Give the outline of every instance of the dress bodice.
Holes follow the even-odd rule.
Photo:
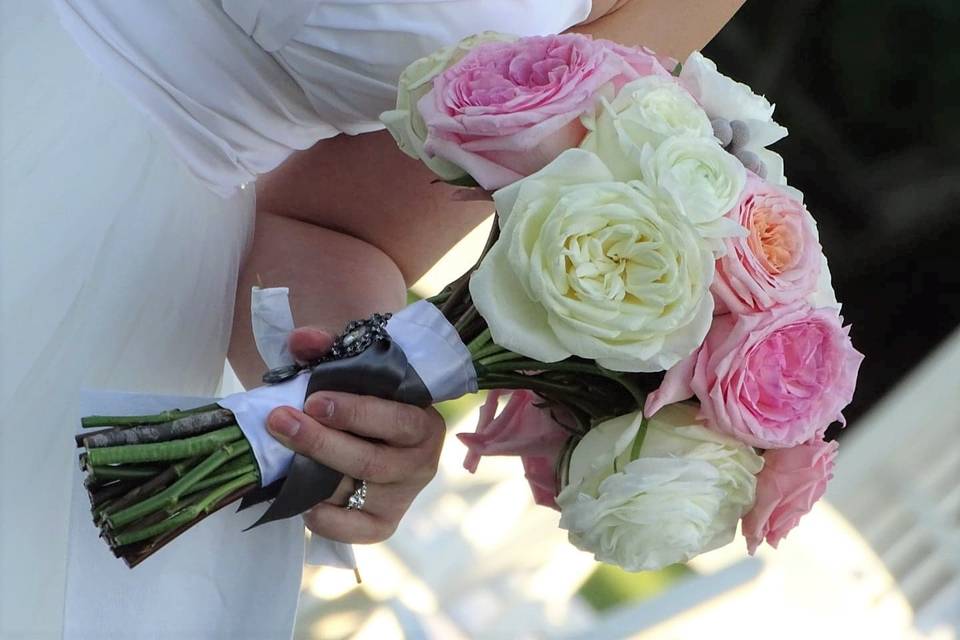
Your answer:
[[[280,164],[292,151],[310,147],[318,140],[342,133],[355,134],[380,129],[379,113],[394,106],[396,78],[411,61],[473,33],[488,30],[534,35],[560,32],[586,19],[592,0],[224,0],[189,0],[182,2],[131,2],[127,0],[56,0],[63,23],[91,58],[155,120],[193,172],[216,191],[227,193]]]

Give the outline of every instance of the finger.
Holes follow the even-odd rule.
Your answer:
[[[334,337],[324,330],[312,327],[303,327],[292,330],[288,338],[288,344],[291,354],[299,361],[304,362],[317,359],[326,354],[333,345]]]
[[[325,503],[342,506],[346,505],[349,498],[354,492],[356,488],[356,481],[351,477],[344,475],[337,487],[330,497],[323,501]]]
[[[395,483],[391,484],[367,483],[367,494],[362,510],[366,513],[385,520],[399,521],[406,512],[424,485],[423,480],[406,483]],[[344,508],[357,489],[358,483],[352,478],[345,476],[335,492],[329,499],[323,501],[323,504]]]
[[[325,426],[304,413],[289,407],[282,407],[272,411],[268,418],[268,429],[275,438],[289,448],[318,461],[351,477],[381,483],[400,482],[426,474],[431,475],[429,452],[416,448],[401,449],[359,438],[350,433]]]
[[[425,409],[404,403],[391,401],[371,396],[363,396],[336,392],[320,391],[308,396],[303,410],[327,426],[352,433],[359,436],[380,440],[394,447],[416,447],[443,434],[444,428],[443,419],[434,408]]]
[[[347,543],[370,544],[384,541],[392,535],[396,529],[397,522],[393,520],[386,520],[375,516],[363,510],[347,510],[342,507],[321,503],[303,515],[305,525],[315,534],[333,540]]]

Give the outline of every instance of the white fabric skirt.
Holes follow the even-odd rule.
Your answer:
[[[60,638],[70,489],[76,459],[71,437],[77,427],[79,388],[107,388],[193,395],[213,395],[221,377],[230,331],[238,266],[253,229],[254,197],[252,186],[225,198],[215,194],[186,169],[154,126],[82,53],[62,28],[48,1],[0,2],[0,53],[2,60],[0,103],[0,412],[0,637]]]

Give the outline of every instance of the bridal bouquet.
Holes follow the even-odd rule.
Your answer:
[[[578,35],[520,38],[486,32],[410,64],[399,80],[397,108],[381,116],[403,151],[427,164],[441,179],[493,198],[498,218],[478,265],[434,297],[398,312],[350,323],[323,360],[272,370],[267,385],[199,409],[136,417],[89,416],[83,425],[108,427],[78,438],[95,520],[114,552],[133,566],[215,510],[239,500],[242,506],[273,500],[259,523],[296,515],[331,495],[342,474],[286,449],[265,433],[265,416],[278,405],[302,406],[306,396],[318,389],[363,393],[423,406],[483,389],[491,389],[475,434],[460,434],[471,451],[464,465],[473,471],[482,455],[520,455],[537,503],[559,508],[573,544],[630,570],[650,569],[686,559],[731,541],[741,518],[751,552],[763,538],[774,545],[823,492],[837,446],[823,441],[824,431],[851,399],[860,359],[843,327],[812,217],[784,178],[781,159],[766,147],[784,135],[765,99],[719,73],[710,61],[695,53],[682,65],[644,50]],[[498,416],[498,400],[510,396]]]

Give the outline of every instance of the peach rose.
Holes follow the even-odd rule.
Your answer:
[[[715,278],[711,289],[720,307],[739,314],[768,310],[776,305],[786,305],[809,296],[816,289],[821,268],[822,250],[818,240],[815,222],[804,206],[779,189],[750,173],[738,205],[727,216],[748,231],[746,237],[725,237],[726,253],[717,261]]]

